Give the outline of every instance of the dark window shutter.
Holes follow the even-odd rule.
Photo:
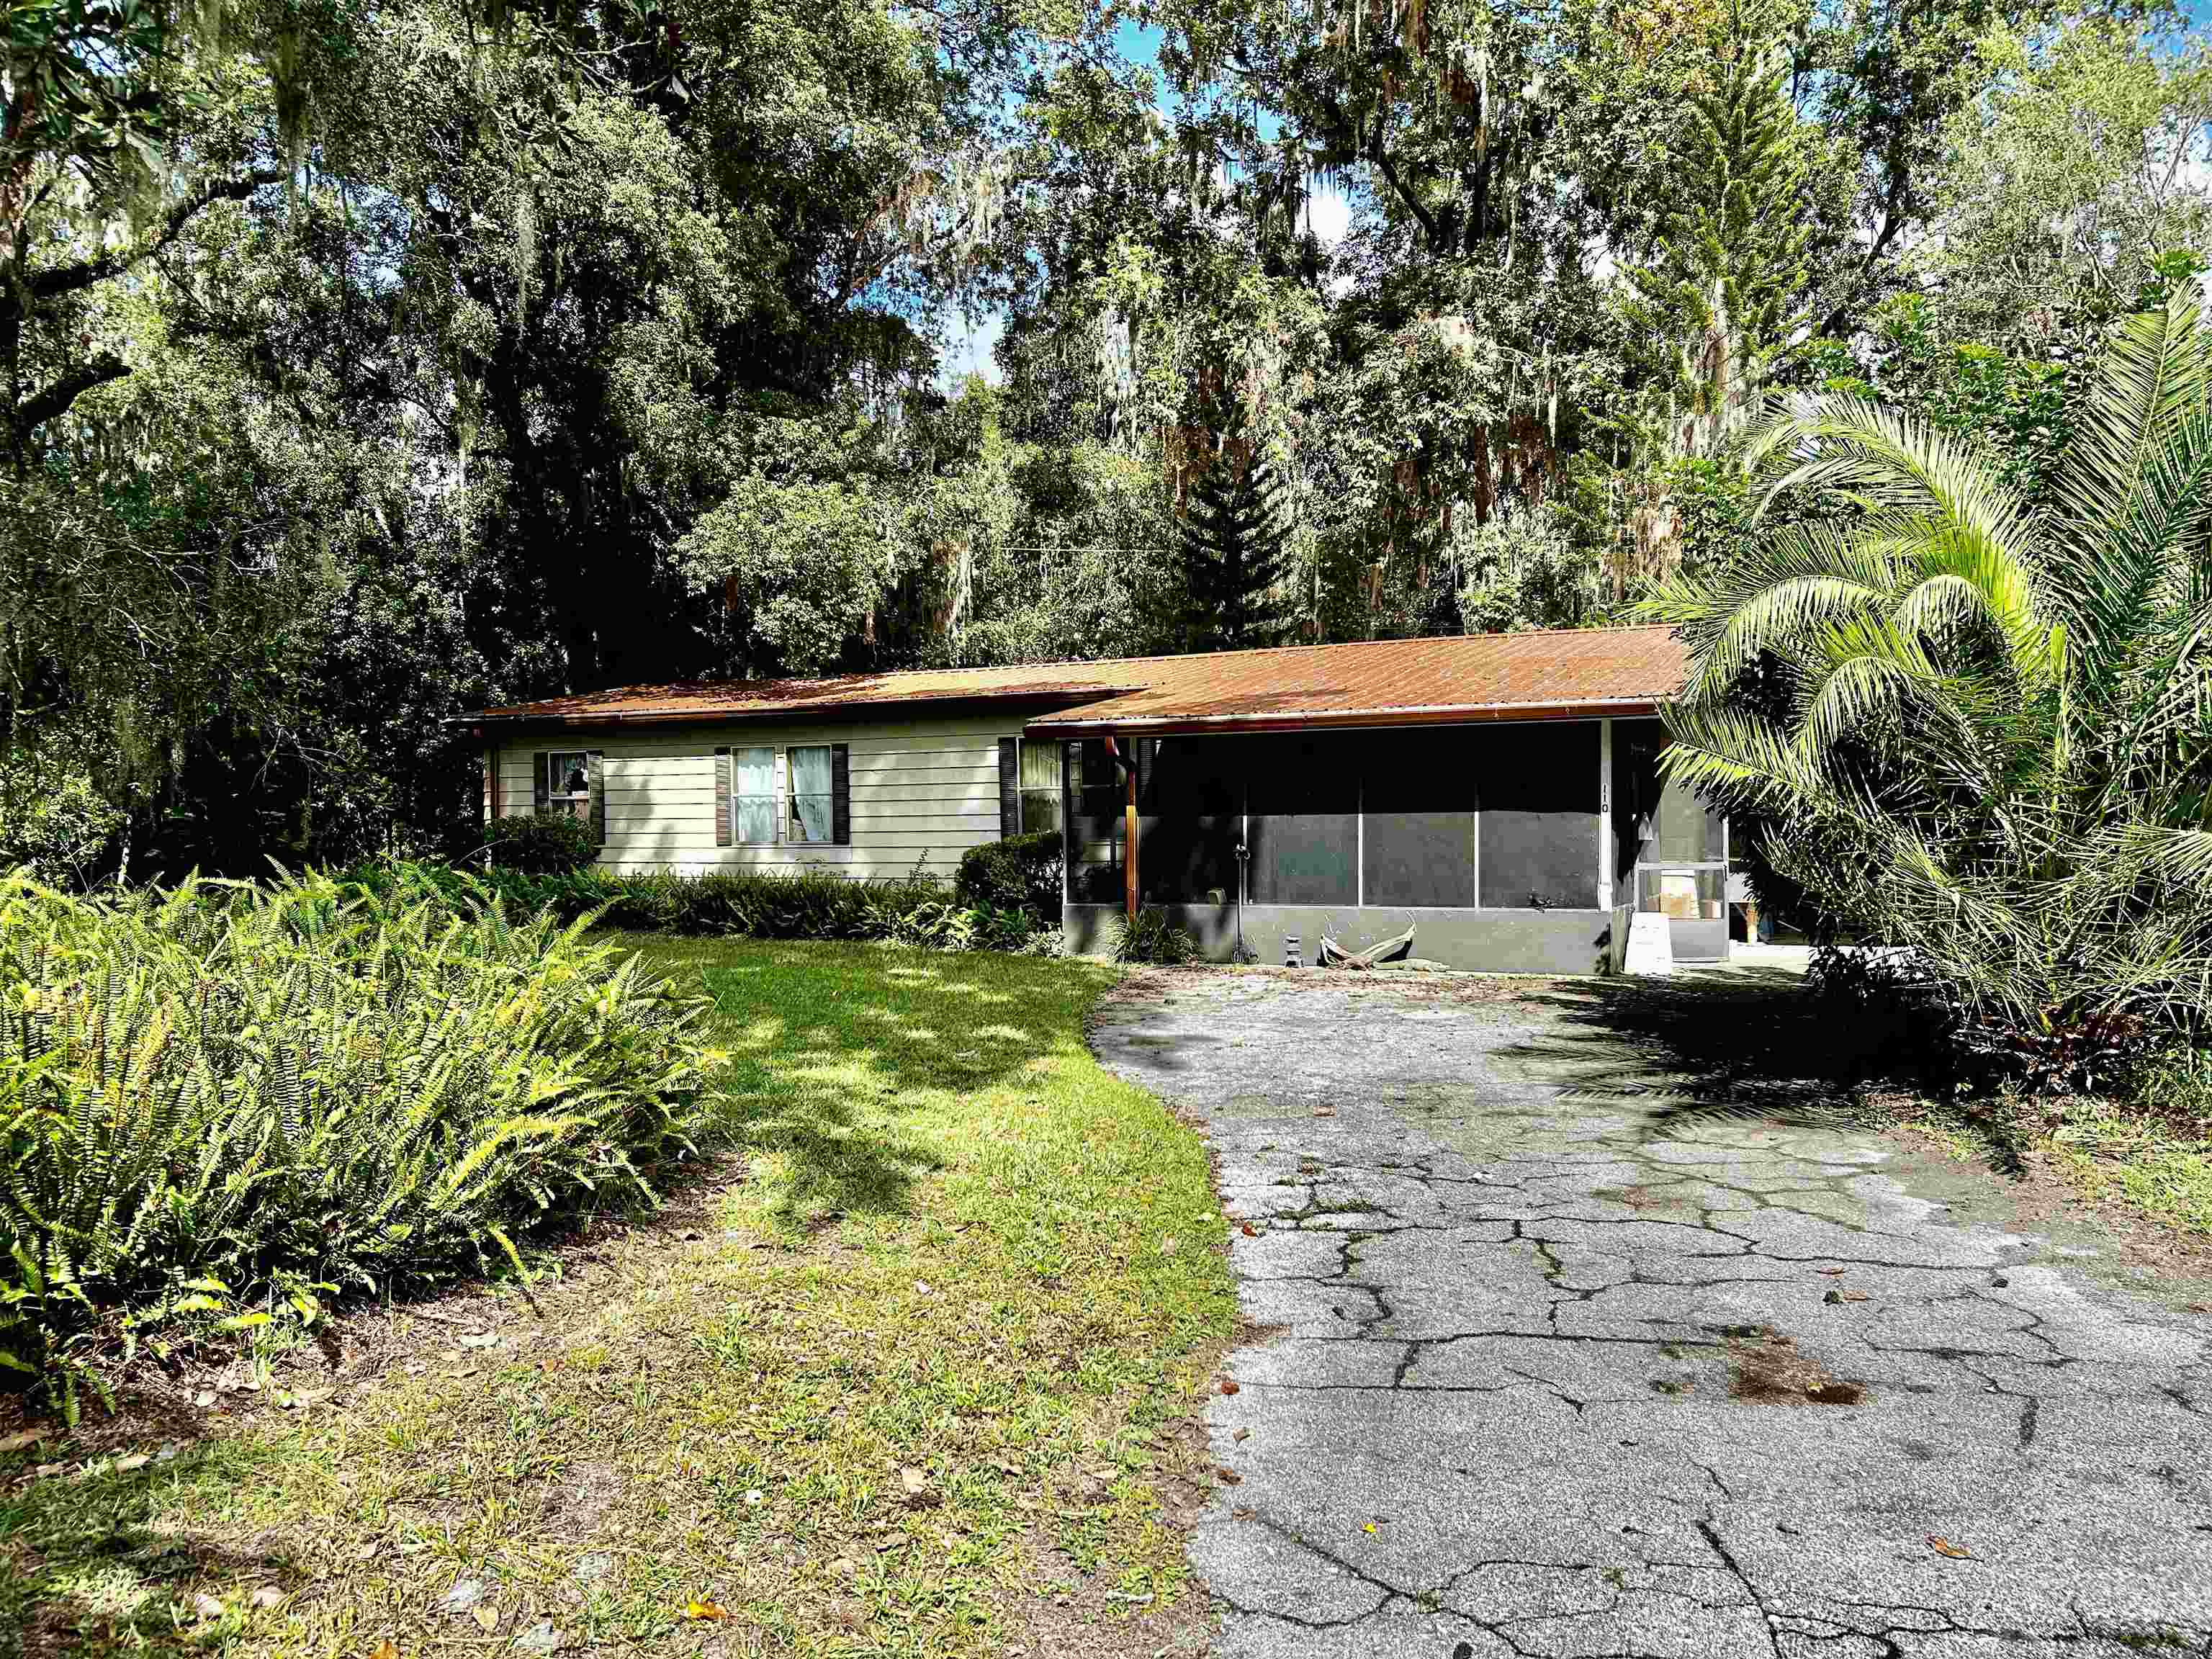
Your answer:
[[[831,778],[833,799],[833,843],[849,844],[851,841],[851,813],[849,760],[849,745],[842,744],[831,744]]]
[[[719,846],[731,845],[732,841],[732,751],[727,746],[717,748],[714,752],[714,788],[715,843]]]
[[[1012,837],[1020,833],[1020,807],[1018,761],[1018,738],[1003,737],[998,740],[1000,819],[1001,838]]]
[[[606,841],[604,770],[605,758],[603,751],[588,751],[587,760],[589,823],[594,845],[605,847]]]
[[[548,811],[550,804],[550,755],[546,751],[535,751],[532,757],[533,792],[533,811],[541,815]]]

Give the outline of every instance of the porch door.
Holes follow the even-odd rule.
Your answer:
[[[1674,956],[1678,960],[1721,960],[1728,956],[1728,833],[1725,817],[1706,808],[1688,788],[1670,781],[1662,788],[1650,839],[1640,848],[1636,868],[1636,905],[1639,911],[1667,916]]]

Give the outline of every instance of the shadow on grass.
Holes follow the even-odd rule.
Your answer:
[[[0,1501],[0,1536],[21,1552],[0,1595],[0,1655],[35,1659],[62,1654],[205,1652],[242,1629],[255,1591],[286,1597],[311,1589],[324,1574],[283,1550],[232,1547],[183,1525],[154,1523],[155,1499],[173,1481],[211,1480],[228,1489],[248,1479],[257,1459],[274,1453],[246,1455],[234,1443],[220,1457],[189,1447],[173,1462],[134,1471],[52,1476],[18,1486]],[[221,1605],[220,1611],[196,1605],[203,1595]]]
[[[1079,964],[981,952],[933,953],[872,945],[629,938],[657,967],[681,981],[692,974],[714,1003],[713,1042],[728,1056],[720,1077],[720,1126],[752,1163],[756,1192],[768,1218],[787,1230],[808,1231],[845,1215],[896,1213],[910,1209],[913,1182],[943,1164],[933,1130],[961,1100],[991,1091],[1049,1086],[1036,1062],[1081,1048],[1082,1017],[1111,975]]]
[[[1917,1089],[1923,1080],[1915,1054],[1898,1028],[1866,1011],[1841,1007],[1784,969],[1682,972],[1671,978],[1564,981],[1532,1000],[1560,1011],[1559,1024],[1547,1035],[1513,1046],[1507,1052],[1555,1079],[1564,1099],[1644,1105],[1659,1130],[1717,1121],[1762,1121],[1785,1127],[1832,1127],[1866,1120],[1869,1092]]]

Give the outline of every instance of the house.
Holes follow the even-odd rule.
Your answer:
[[[1492,971],[1590,971],[1619,950],[1634,908],[1665,915],[1678,959],[1727,954],[1727,825],[1686,792],[1661,786],[1657,705],[1681,685],[1686,650],[1663,627],[1346,643],[1171,657],[781,680],[640,686],[480,711],[466,721],[484,744],[486,812],[569,811],[589,819],[605,865],[617,869],[833,871],[856,878],[952,872],[970,847],[1023,831],[1063,829],[1070,839],[1064,921],[1072,949],[1096,948],[1133,903],[1167,908],[1212,956],[1314,959],[1324,933],[1356,949],[1415,926],[1419,956]]]

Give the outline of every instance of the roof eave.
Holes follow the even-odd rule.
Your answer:
[[[1127,693],[1127,686],[1040,690],[1030,688],[935,694],[910,692],[854,699],[740,708],[692,708],[550,711],[525,705],[447,718],[441,724],[479,734],[489,728],[579,728],[741,724],[864,719],[885,710],[923,705],[939,714],[964,708],[1043,703],[1057,710]]]
[[[1438,706],[1369,710],[1146,716],[1081,719],[1048,714],[1032,720],[1024,727],[1024,734],[1046,739],[1111,734],[1173,735],[1449,725],[1492,721],[1654,717],[1659,711],[1661,699],[1648,698],[1579,699],[1500,704]]]

